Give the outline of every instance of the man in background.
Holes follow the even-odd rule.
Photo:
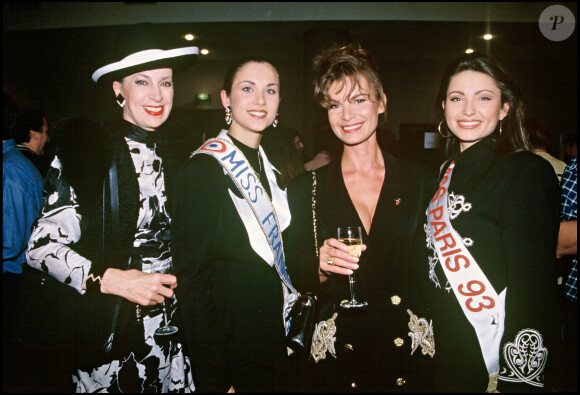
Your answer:
[[[14,136],[17,120],[17,105],[9,94],[4,93],[3,104],[3,278],[3,392],[14,392],[18,390],[14,385],[19,382],[18,375],[22,373],[21,358],[21,348],[18,341],[19,337],[18,329],[15,324],[18,303],[23,279],[22,266],[26,264],[26,252],[31,231],[31,227],[38,215],[42,202],[42,186],[43,180],[38,170],[17,148]]]
[[[577,155],[566,168],[562,177],[561,188],[562,192],[561,211],[561,220],[556,253],[560,264],[563,264],[566,273],[568,273],[564,280],[563,315],[562,329],[563,353],[565,359],[562,365],[564,372],[562,376],[564,381],[562,390],[566,392],[576,392],[577,388]]]
[[[563,154],[563,158],[566,163],[569,164],[573,158],[577,156],[577,138],[576,134],[572,134],[568,136],[567,136],[565,140],[564,139]]]
[[[19,112],[18,120],[14,137],[18,148],[26,158],[28,158],[37,168],[44,179],[50,166],[51,156],[45,153],[46,144],[50,141],[49,130],[46,116],[42,111],[28,107],[20,107]]]
[[[526,128],[530,135],[533,147],[533,152],[545,159],[551,164],[558,178],[558,181],[561,182],[562,175],[566,167],[566,163],[550,154],[549,152],[551,144],[551,134],[543,122],[532,120],[528,120],[526,123]]]

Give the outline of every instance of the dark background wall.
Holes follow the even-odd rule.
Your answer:
[[[189,31],[197,36],[192,45],[210,49],[209,55],[201,56],[194,67],[176,78],[175,117],[181,117],[191,129],[184,130],[213,132],[225,126],[219,92],[226,67],[233,59],[250,54],[263,54],[273,59],[281,74],[283,100],[279,111],[281,123],[302,132],[309,152],[313,153],[316,131],[324,121],[312,98],[311,58],[322,48],[335,42],[351,41],[358,42],[373,53],[380,68],[388,99],[388,115],[386,128],[402,141],[421,140],[407,138],[400,133],[420,133],[440,121],[433,118],[434,100],[440,76],[446,64],[469,47],[497,57],[515,77],[523,91],[528,117],[544,121],[553,133],[551,152],[558,157],[562,138],[577,131],[577,33],[561,42],[550,41],[541,34],[538,23],[541,12],[552,3],[288,3],[142,3],[27,3],[3,2],[3,90],[13,96],[19,104],[40,107],[53,120],[63,116],[81,115],[105,121],[118,116],[111,89],[99,89],[90,79],[92,71],[104,64],[104,50],[113,43],[119,26],[144,21],[159,23],[169,33],[178,38]],[[208,105],[195,105],[195,95],[200,92],[210,93],[213,101]],[[576,3],[560,3],[566,5],[576,16]],[[483,40],[482,35],[489,32],[496,37],[490,41]]]

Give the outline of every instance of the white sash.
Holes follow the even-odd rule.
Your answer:
[[[457,233],[452,227],[449,219],[448,206],[448,189],[454,165],[452,161],[439,184],[439,188],[430,203],[427,216],[429,225],[431,238],[434,245],[441,265],[463,311],[475,330],[479,341],[481,350],[490,376],[490,382],[494,376],[496,381],[499,370],[499,352],[501,339],[504,331],[505,305],[505,297],[507,288],[498,295],[491,284],[470,253]]]
[[[269,265],[275,267],[283,283],[284,301],[283,317],[287,334],[290,322],[286,320],[291,304],[297,297],[297,292],[292,285],[288,274],[286,270],[282,239],[282,229],[274,206],[268,197],[257,175],[247,159],[243,154],[231,141],[223,130],[218,137],[206,141],[193,155],[200,153],[208,154],[216,159],[222,166],[244,197],[245,203],[238,198],[230,191],[231,196],[245,226],[253,248]],[[280,204],[280,200],[286,203],[282,211],[287,208],[287,201],[279,196],[280,191],[275,182],[275,175],[269,161],[263,160],[265,169],[270,183],[273,199]],[[239,205],[247,203],[253,215],[252,221]],[[253,231],[260,228],[264,237],[256,237],[260,234]],[[289,222],[289,215],[285,215],[284,221],[286,226]],[[269,251],[268,255],[264,254],[264,245]],[[260,146],[260,155],[265,156]]]

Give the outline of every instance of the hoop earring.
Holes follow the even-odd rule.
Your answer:
[[[119,93],[116,97],[116,101],[118,105],[122,108],[124,107],[126,103],[125,99],[121,93]]]
[[[275,129],[277,126],[279,121],[278,120],[278,114],[277,112],[276,118],[273,123],[272,125]]]
[[[227,125],[230,125],[232,122],[232,110],[230,106],[228,106],[225,110],[225,121]]]
[[[444,120],[439,123],[438,128],[439,133],[443,138],[447,139],[453,136],[453,134],[451,133],[447,135],[443,135],[443,133],[441,131],[441,125],[442,125],[444,121],[445,122]]]

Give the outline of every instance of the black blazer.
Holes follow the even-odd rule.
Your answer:
[[[317,370],[311,383],[313,391],[389,391],[429,389],[425,378],[418,367],[427,360],[418,348],[411,357],[411,340],[408,334],[410,317],[407,308],[420,317],[425,317],[413,280],[412,259],[414,245],[421,240],[417,237],[428,194],[422,187],[425,177],[424,170],[416,164],[400,160],[383,151],[385,162],[385,178],[369,234],[366,233],[344,183],[340,158],[316,171],[317,184],[316,205],[318,245],[331,237],[336,238],[337,227],[351,225],[363,227],[363,241],[368,247],[361,257],[356,275],[356,298],[368,302],[366,310],[343,312],[338,307],[341,300],[349,298],[348,276],[335,275],[321,286],[318,277],[318,259],[315,254],[312,212],[312,176],[310,172],[297,177],[289,186],[288,196],[292,217],[291,224],[285,234],[288,270],[294,285],[301,291],[312,291],[317,293],[322,306],[320,319],[327,319],[332,313],[337,312],[336,359],[329,355],[313,366]]]
[[[176,294],[181,306],[187,345],[191,353],[196,390],[202,392],[227,391],[235,377],[240,377],[242,370],[250,376],[259,371],[271,371],[273,377],[286,370],[287,352],[284,343],[283,308],[283,294],[281,281],[275,269],[267,264],[251,247],[247,231],[232,201],[230,192],[243,199],[230,177],[223,170],[217,160],[207,155],[200,154],[190,158],[177,177],[172,218],[172,237],[173,263],[178,282]],[[268,390],[268,384],[255,381],[258,390]]]

